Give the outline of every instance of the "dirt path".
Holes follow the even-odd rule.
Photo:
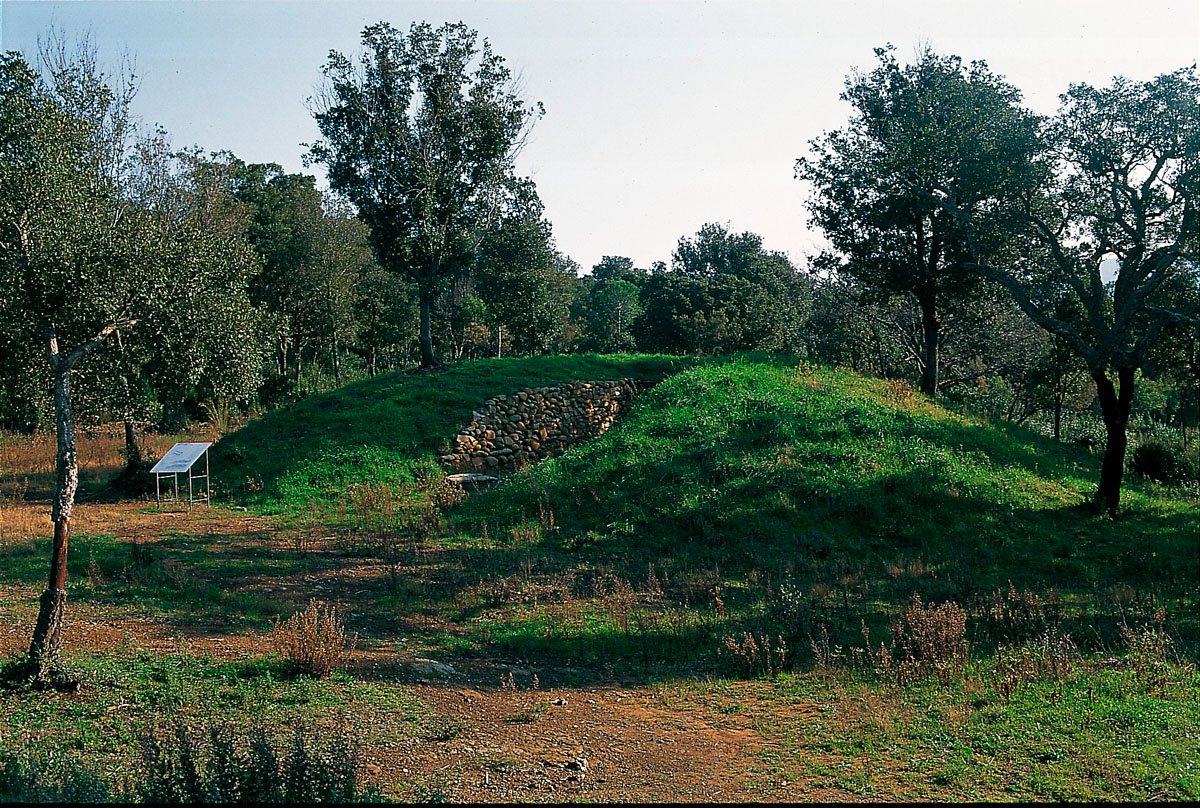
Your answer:
[[[843,800],[851,795],[811,789],[802,783],[786,783],[764,766],[764,755],[779,751],[755,729],[748,714],[721,715],[694,698],[699,687],[597,685],[548,688],[535,684],[533,672],[507,660],[454,661],[455,667],[419,657],[400,643],[367,637],[348,663],[354,677],[404,682],[434,716],[424,738],[397,738],[393,748],[368,749],[364,756],[369,777],[384,782],[420,782],[427,799],[441,794],[455,801],[616,802]],[[205,653],[219,658],[240,659],[272,653],[265,633],[228,631],[221,627],[178,623],[169,616],[133,614],[86,602],[72,602],[66,639],[67,653],[127,646],[167,652]],[[296,538],[267,519],[216,508],[161,512],[134,503],[80,506],[76,530],[109,533],[122,541],[152,544],[170,537],[209,538],[231,553],[293,545]],[[245,584],[246,590],[297,601],[317,585],[334,600],[363,585],[365,560],[346,559],[344,566],[305,579],[259,576]],[[20,653],[29,640],[38,586],[8,582],[0,576],[0,655]],[[566,680],[543,667],[543,680]],[[0,538],[0,551],[17,543],[10,538]]]

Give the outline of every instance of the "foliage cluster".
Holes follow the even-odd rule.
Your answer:
[[[230,725],[211,725],[207,732],[197,732],[178,722],[171,727],[144,734],[140,741],[141,760],[129,780],[114,780],[70,755],[25,751],[0,755],[0,800],[18,802],[66,802],[79,803],[140,802],[148,804],[267,803],[349,803],[377,801],[377,790],[360,786],[358,750],[349,737],[317,735],[311,728],[295,727],[286,752],[281,752],[260,726],[246,734],[236,732]]]

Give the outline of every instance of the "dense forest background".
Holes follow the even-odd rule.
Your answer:
[[[845,128],[813,139],[792,170],[810,188],[811,225],[826,234],[830,249],[797,262],[765,247],[760,236],[713,221],[681,236],[670,258],[642,268],[618,252],[585,269],[559,250],[532,181],[513,175],[511,158],[542,111],[515,94],[504,63],[463,26],[415,26],[407,35],[441,71],[482,87],[508,123],[484,122],[478,109],[411,118],[414,136],[440,129],[445,143],[492,137],[495,160],[460,202],[444,255],[411,246],[431,237],[411,227],[384,234],[368,200],[336,172],[348,146],[335,118],[353,61],[339,56],[326,70],[328,93],[313,109],[327,137],[310,156],[329,167],[331,191],[322,191],[314,175],[285,173],[278,164],[247,164],[229,152],[173,148],[166,132],[142,128],[129,109],[136,77],[103,69],[93,44],[50,38],[36,60],[9,53],[4,65],[3,291],[0,308],[0,426],[14,431],[46,430],[54,425],[54,368],[44,361],[46,322],[79,330],[79,345],[115,325],[73,363],[75,415],[84,423],[125,421],[131,432],[248,415],[375,374],[483,357],[582,352],[647,352],[706,355],[745,351],[783,352],[896,380],[997,419],[1031,424],[1060,439],[1103,445],[1104,401],[1095,375],[1130,373],[1129,425],[1135,446],[1153,439],[1171,458],[1166,476],[1194,476],[1200,400],[1196,251],[1197,79],[1191,68],[1142,84],[1119,79],[1109,88],[1071,87],[1057,116],[1042,120],[1020,106],[1020,92],[980,64],[928,52],[908,66],[881,48],[875,69],[849,75],[844,96],[855,112]],[[364,31],[364,64],[405,42],[406,35],[383,24]],[[409,104],[434,92],[414,81]]]

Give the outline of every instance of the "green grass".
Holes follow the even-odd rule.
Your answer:
[[[291,726],[322,727],[350,726],[365,749],[388,745],[398,737],[414,737],[427,713],[408,688],[398,685],[364,682],[340,673],[321,679],[289,676],[283,662],[262,658],[233,662],[183,654],[161,654],[135,649],[117,649],[110,653],[76,656],[70,660],[81,676],[82,684],[79,694],[61,695],[24,691],[8,692],[0,702],[0,750],[21,750],[26,753],[76,756],[112,780],[128,777],[137,765],[138,742],[142,736],[180,723],[194,728],[223,724],[242,729],[263,725],[270,735],[284,739]]]
[[[1098,476],[1098,456],[1016,427],[949,410],[905,386],[781,358],[547,357],[461,364],[439,373],[380,376],[267,415],[220,442],[212,465],[225,495],[281,519],[291,533],[328,538],[307,549],[265,534],[261,543],[176,534],[141,547],[104,535],[75,537],[71,600],[93,610],[161,615],[177,625],[217,633],[256,628],[295,607],[279,584],[347,575],[348,625],[368,648],[394,646],[450,662],[467,658],[522,660],[549,687],[606,683],[656,684],[709,704],[714,715],[746,717],[775,745],[763,755],[763,776],[874,797],[1002,800],[1197,798],[1200,731],[1200,506],[1194,495],[1128,477],[1119,521],[1084,508]],[[272,659],[231,663],[126,651],[81,660],[94,689],[84,701],[8,696],[0,742],[41,743],[57,736],[115,760],[151,715],[212,705],[233,716],[327,717],[343,711],[403,732],[420,712],[405,689],[341,676],[321,682],[286,679]],[[409,516],[430,505],[428,480],[440,478],[437,457],[486,399],[527,386],[628,376],[661,380],[606,434],[439,512],[422,534]],[[916,594],[926,603],[953,601],[964,607],[971,662],[954,681],[899,684],[847,665],[864,648],[864,627],[876,648]],[[1069,634],[1084,655],[1077,669],[1063,679],[997,684],[997,650],[1017,646],[1048,628]],[[1174,645],[1156,680],[1142,678],[1127,635],[1157,624],[1159,612]],[[3,578],[34,598],[44,575],[44,545],[10,546]],[[766,667],[729,649],[747,637],[787,647],[783,676],[733,686],[723,676],[762,677]],[[132,729],[116,729],[124,700],[135,705]],[[539,720],[536,703],[512,721]]]
[[[67,583],[71,600],[132,615],[143,614],[170,616],[177,625],[218,622],[228,630],[265,626],[269,619],[280,615],[280,604],[238,589],[259,577],[311,575],[337,566],[337,560],[313,553],[228,546],[228,539],[218,535],[173,535],[152,543],[131,542],[111,535],[81,533],[73,536]],[[23,585],[27,597],[34,597],[44,585],[46,563],[44,541],[35,539],[7,545],[5,583]]]
[[[903,800],[1019,801],[1028,800],[1079,801],[1196,800],[1200,796],[1200,676],[1194,668],[1174,668],[1169,682],[1151,688],[1132,670],[1084,668],[1064,682],[1028,681],[1009,695],[1001,695],[989,681],[989,663],[976,664],[964,680],[946,685],[928,682],[899,687],[858,675],[790,675],[754,686],[752,692],[718,686],[699,693],[684,687],[680,693],[707,703],[714,714],[749,714],[755,728],[778,745],[763,764],[774,778],[806,783],[812,789],[838,788],[864,797]]]
[[[1186,657],[1200,654],[1200,520],[1195,499],[1131,479],[1127,483],[1123,517],[1115,523],[1084,508],[1097,475],[1097,456],[1011,425],[989,423],[945,408],[905,386],[783,359],[752,357],[684,363],[660,357],[548,357],[467,363],[436,374],[395,375],[359,383],[262,418],[219,444],[223,479],[260,478],[261,490],[238,489],[247,503],[315,525],[335,523],[411,542],[404,511],[426,497],[416,478],[439,476],[435,457],[486,398],[521,387],[578,378],[665,377],[606,436],[510,477],[490,493],[470,497],[433,532],[438,565],[415,562],[377,606],[384,615],[435,615],[464,626],[449,652],[471,649],[612,665],[627,672],[722,666],[715,653],[724,636],[744,631],[780,634],[791,644],[794,663],[803,663],[812,635],[823,625],[842,646],[857,643],[863,621],[878,638],[915,593],[930,601],[956,600],[969,610],[971,640],[987,649],[1007,639],[988,616],[1010,590],[1038,598],[1086,650],[1119,649],[1121,624],[1147,622],[1160,606]],[[549,590],[546,597],[513,597],[509,589],[527,584]],[[600,589],[630,587],[629,604]],[[384,507],[365,501],[364,484]]]
[[[1119,623],[1164,607],[1187,654],[1197,654],[1200,569],[1197,502],[1130,480],[1122,518],[1117,523],[1083,508],[1096,479],[1096,457],[1009,425],[992,425],[948,410],[900,386],[846,372],[747,360],[697,367],[671,377],[644,396],[626,419],[595,441],[515,475],[486,495],[472,498],[454,514],[466,541],[483,527],[500,542],[530,545],[529,553],[565,564],[605,565],[635,583],[652,564],[676,584],[675,605],[707,573],[722,589],[720,610],[701,585],[687,606],[722,613],[712,626],[779,632],[778,590],[784,584],[801,597],[798,641],[819,622],[833,622],[843,643],[856,639],[861,619],[878,632],[915,593],[929,601],[957,600],[980,618],[993,594],[1013,587],[1051,599],[1082,643],[1096,650],[1117,645]],[[526,607],[495,615],[494,633],[536,649],[555,638],[558,653],[570,634],[582,656],[588,644],[614,645],[594,623],[563,621],[549,610]],[[978,618],[971,625],[977,639],[987,641],[987,626]],[[646,603],[660,614],[670,598]]]

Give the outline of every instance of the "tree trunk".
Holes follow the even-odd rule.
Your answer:
[[[286,337],[280,335],[279,344],[279,375],[281,378],[287,376],[288,364],[287,358],[288,352],[288,342]]]
[[[60,657],[61,637],[66,598],[66,586],[71,514],[78,485],[78,468],[69,375],[71,369],[61,366],[56,355],[56,346],[52,346],[51,361],[54,367],[57,450],[56,469],[56,487],[52,508],[54,535],[48,587],[41,597],[39,612],[29,651],[35,684],[44,686],[64,684]]]
[[[375,377],[377,374],[377,348],[375,345],[371,345],[369,349],[368,362],[368,373],[370,377]]]
[[[936,396],[939,384],[939,343],[940,319],[932,301],[921,301],[922,322],[924,346],[924,366],[921,379],[921,392],[931,396]]]
[[[295,378],[297,389],[299,389],[301,384],[303,347],[298,338],[294,338],[295,369]]]
[[[1135,369],[1131,368],[1118,368],[1118,385],[1116,389],[1105,371],[1093,371],[1106,430],[1106,444],[1102,462],[1101,476],[1095,499],[1096,504],[1102,506],[1112,518],[1117,517],[1127,444],[1127,428],[1134,390]]]
[[[431,326],[432,289],[421,288],[419,294],[420,322],[420,331],[419,338],[421,354],[421,367],[426,368],[438,367],[439,363],[433,349]]]
[[[335,333],[332,339],[332,361],[335,380],[335,385],[340,387],[342,383],[342,379],[341,366],[339,354],[339,344]]]
[[[141,446],[137,439],[136,426],[131,417],[125,417],[124,423],[126,474],[132,475],[140,472],[144,463],[144,457]]]
[[[130,478],[140,472],[143,461],[143,456],[137,440],[136,427],[133,420],[134,416],[133,386],[130,381],[130,374],[123,340],[118,330],[116,337],[116,342],[120,358],[122,390],[123,394],[122,404],[125,442],[125,454],[126,464],[124,474]]]

